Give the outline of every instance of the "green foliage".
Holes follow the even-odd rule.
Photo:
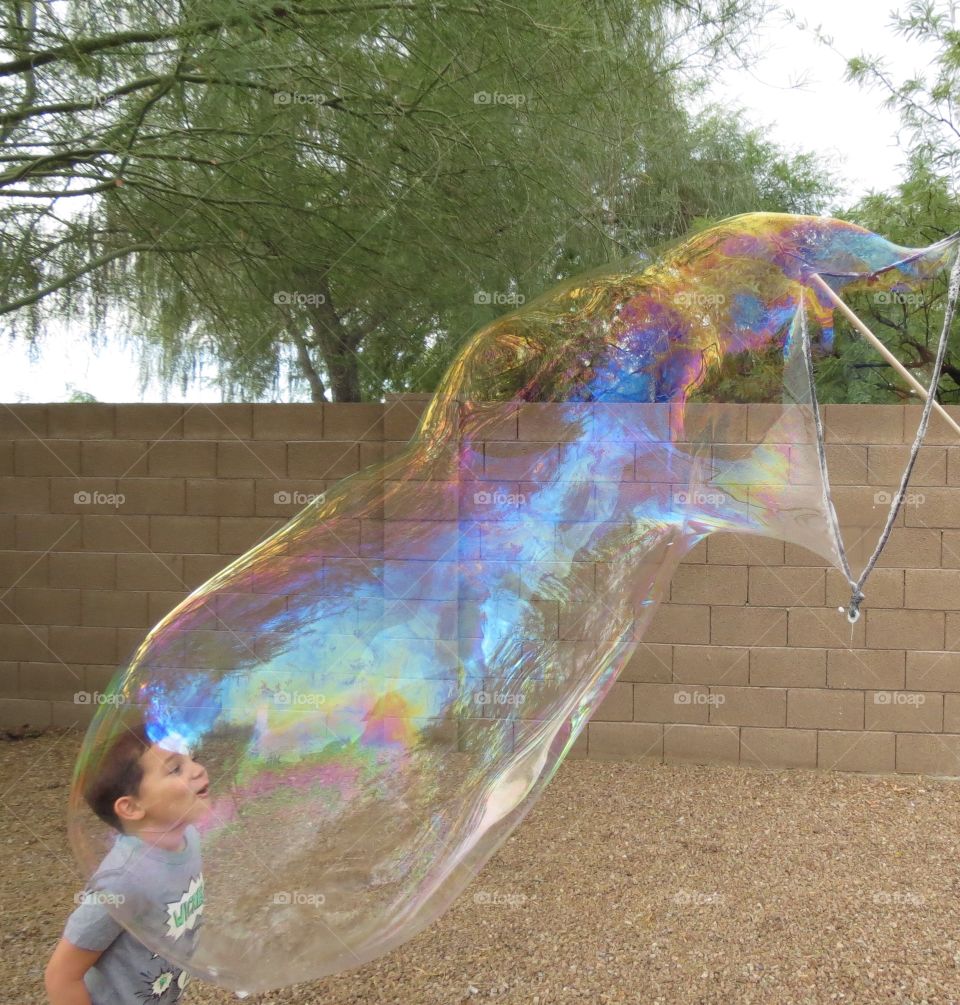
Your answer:
[[[10,252],[0,265],[0,310],[13,333],[37,339],[50,319],[85,313],[100,329],[111,319],[141,351],[143,376],[182,386],[214,365],[225,399],[277,398],[285,381],[292,396],[377,399],[385,390],[431,390],[464,339],[517,298],[531,298],[556,280],[625,254],[640,253],[705,221],[753,209],[816,212],[831,188],[813,158],[786,156],[731,114],[713,109],[694,119],[683,106],[721,59],[744,43],[759,11],[752,0],[704,0],[696,5],[648,0],[533,0],[520,6],[500,0],[479,5],[415,4],[268,5],[252,0],[202,0],[176,8],[158,1],[74,0],[57,12],[27,0],[11,0],[3,14],[1,46],[12,56],[1,68],[0,237]]]
[[[88,392],[75,388],[73,384],[68,383],[67,388],[68,396],[66,401],[71,403],[80,402],[97,402],[98,400],[94,395]]]
[[[892,15],[892,30],[906,40],[924,42],[938,54],[924,75],[899,83],[893,80],[881,61],[864,55],[848,61],[848,78],[886,92],[888,106],[898,110],[909,142],[905,179],[891,192],[869,194],[843,216],[909,248],[936,242],[960,230],[960,190],[957,170],[960,164],[960,30],[956,3],[930,1],[909,3],[905,13]],[[919,302],[898,304],[881,309],[867,297],[850,303],[858,314],[923,384],[928,384],[943,322],[946,276],[933,283]],[[843,323],[838,327],[837,364],[850,379],[846,398],[841,384],[834,388],[839,400],[889,401],[910,398],[910,392],[859,338],[851,338]],[[950,339],[938,396],[942,402],[960,403],[960,332],[956,323]]]
[[[718,367],[713,371],[691,397],[691,401],[732,403],[775,402],[781,400],[783,392],[783,350],[776,345],[763,352],[745,352],[723,356]]]

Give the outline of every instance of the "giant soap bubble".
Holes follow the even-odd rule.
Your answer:
[[[75,774],[70,817],[71,844],[89,876],[113,839],[80,798],[84,785],[117,735],[141,716],[155,741],[185,743],[210,772],[213,800],[201,834],[206,897],[197,949],[187,958],[120,904],[110,910],[143,942],[198,976],[235,990],[258,991],[322,977],[369,961],[412,937],[443,913],[529,811],[639,642],[682,556],[707,535],[720,530],[769,536],[800,544],[839,568],[840,549],[818,438],[811,356],[831,346],[832,306],[810,277],[819,273],[835,291],[914,289],[950,265],[956,241],[910,251],[841,220],[753,213],[705,230],[639,267],[606,270],[569,280],[477,333],[455,359],[405,451],[346,479],[198,589],[155,626],[114,682],[87,735]],[[730,428],[732,410],[690,400],[730,354],[773,352],[780,358],[779,387],[761,428]]]

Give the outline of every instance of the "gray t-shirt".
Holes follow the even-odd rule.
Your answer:
[[[187,973],[141,943],[111,914],[111,908],[125,921],[134,923],[147,939],[162,951],[168,945],[180,958],[189,957],[195,948],[204,900],[199,834],[194,826],[185,827],[186,847],[177,853],[149,845],[132,835],[119,835],[85,890],[80,903],[67,922],[62,936],[78,948],[104,952],[83,977],[93,1005],[141,1005],[145,1000],[155,1005],[167,1005],[178,1000],[188,979]]]

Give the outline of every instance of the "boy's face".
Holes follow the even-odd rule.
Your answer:
[[[194,823],[203,818],[210,810],[209,793],[209,780],[205,769],[186,752],[182,753],[154,744],[140,757],[144,773],[137,797],[126,796],[117,801],[117,811],[121,819],[135,824],[140,829],[172,830]]]

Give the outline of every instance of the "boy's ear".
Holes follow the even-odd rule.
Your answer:
[[[124,795],[116,800],[114,804],[114,812],[120,821],[134,821],[142,819],[145,812],[136,797],[128,795]]]

